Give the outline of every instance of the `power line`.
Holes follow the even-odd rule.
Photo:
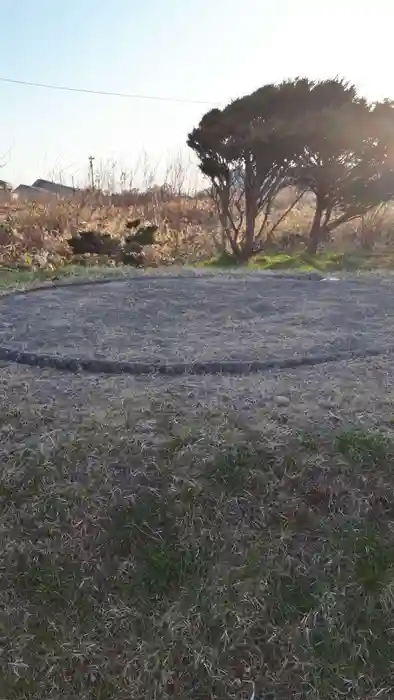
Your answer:
[[[89,89],[40,83],[13,79],[4,77],[0,77],[1,82],[9,83],[33,87],[38,87],[52,90],[72,92],[124,98],[133,99],[151,100],[168,102],[212,106],[220,103],[201,100],[193,100],[152,95],[147,95],[135,93],[123,93]]]

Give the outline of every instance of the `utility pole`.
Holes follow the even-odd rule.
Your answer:
[[[94,156],[89,156],[88,161],[89,159],[89,169],[90,181],[91,189],[93,190],[95,189],[94,174],[94,168],[93,166]]]

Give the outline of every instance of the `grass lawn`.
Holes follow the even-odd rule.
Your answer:
[[[248,264],[247,268],[274,271],[285,270],[303,272],[370,271],[379,269],[386,270],[394,270],[394,255],[386,253],[369,253],[356,251],[345,253],[324,251],[313,257],[309,256],[305,253],[277,253],[269,255],[257,255]],[[114,276],[119,277],[123,275],[128,276],[134,272],[134,268],[96,265],[89,266],[75,265],[66,265],[53,270],[46,269],[32,270],[12,270],[0,267],[0,291],[12,288],[21,289],[34,286],[53,281],[82,278],[95,279]],[[189,268],[225,268],[234,266],[234,260],[229,254],[208,260],[203,263],[199,263]],[[171,272],[171,268],[156,269],[147,267],[147,273]]]
[[[330,403],[326,409],[334,424],[316,418],[314,429],[292,429],[287,415],[278,410],[281,434],[257,432],[247,420],[241,431],[234,430],[225,411],[231,387],[224,379],[220,393],[211,398],[210,414],[202,419],[203,378],[189,379],[189,386],[156,380],[155,399],[148,398],[148,379],[79,377],[5,365],[0,368],[0,696],[6,700],[138,700],[249,700],[255,690],[255,700],[365,700],[394,698],[394,446],[387,431],[345,426]],[[389,385],[375,382],[373,370],[356,370],[353,385],[339,380],[338,387],[360,415],[371,411],[371,385],[379,395],[389,394]],[[256,413],[268,381],[253,378],[249,386],[233,378],[234,392],[249,397]],[[319,394],[311,384],[312,369],[297,384],[300,394]],[[165,395],[176,403],[168,420],[163,405]],[[333,381],[339,370],[327,369],[326,385]],[[192,394],[192,380],[200,392],[198,401]],[[294,396],[287,413],[295,415]],[[41,404],[33,396],[42,390]]]
[[[300,433],[289,437],[288,443],[276,446],[254,436],[220,445],[203,441],[204,426],[184,426],[183,432],[165,434],[154,449],[135,437],[133,431],[86,422],[67,431],[54,430],[48,414],[31,415],[28,429],[24,414],[16,410],[3,417],[2,471],[0,477],[0,552],[1,696],[10,700],[53,698],[115,699],[174,698],[194,700],[250,698],[255,683],[256,698],[329,700],[394,697],[394,449],[383,433],[345,429],[326,434]]]
[[[68,279],[80,278],[95,279],[102,277],[120,276],[124,274],[130,273],[130,268],[124,268],[109,266],[93,266],[71,265],[66,265],[53,270],[48,269],[28,270],[0,268],[0,291],[11,288],[20,289],[37,285],[47,282]]]
[[[304,252],[296,253],[276,253],[264,255],[257,255],[249,262],[248,267],[252,269],[279,270],[293,270],[303,272],[311,272],[316,271],[321,272],[350,271],[369,271],[377,269],[394,270],[394,254],[385,252],[378,252],[352,251],[340,253],[329,251],[322,251],[315,256],[311,256]],[[222,256],[204,262],[204,266],[213,267],[230,267],[235,265],[233,256],[228,255]]]

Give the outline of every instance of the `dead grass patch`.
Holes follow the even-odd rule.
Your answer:
[[[190,196],[177,194],[165,187],[154,192],[133,192],[110,196],[88,193],[83,197],[72,200],[54,199],[44,202],[9,201],[0,203],[0,226],[1,264],[24,264],[39,268],[57,269],[70,261],[70,251],[65,241],[76,231],[94,229],[109,233],[115,237],[123,234],[128,219],[142,218],[159,226],[156,245],[150,252],[151,261],[158,263],[162,261],[179,264],[200,262],[209,259],[218,254],[221,248],[221,239],[217,215],[210,199],[200,193]],[[361,246],[366,250],[377,248],[379,254],[377,262],[385,267],[385,257],[390,258],[391,265],[394,224],[394,210],[392,205],[386,205],[358,220],[339,228],[332,242],[326,246],[329,251],[341,252],[357,250]],[[274,232],[279,247],[281,238],[290,234],[307,235],[313,218],[313,198],[308,196],[298,203]],[[272,217],[272,223],[279,221],[288,207],[292,194],[285,190],[278,198]]]
[[[7,698],[177,698],[229,700],[250,697],[254,683],[257,698],[357,699],[389,697],[393,694],[394,628],[393,588],[394,562],[393,442],[389,426],[389,406],[380,405],[378,422],[367,425],[361,418],[362,397],[344,409],[348,421],[330,420],[330,412],[341,414],[340,400],[321,406],[319,392],[335,394],[345,379],[320,367],[303,373],[269,374],[266,378],[152,379],[78,377],[9,366],[1,370],[0,578],[1,678],[2,695]],[[347,378],[348,397],[357,376],[363,373],[364,407],[378,406],[379,391],[371,397],[371,387],[388,366],[357,362]],[[291,404],[279,410],[274,399],[283,392],[285,383]],[[293,383],[300,378],[300,395]],[[263,402],[265,418],[258,418]]]

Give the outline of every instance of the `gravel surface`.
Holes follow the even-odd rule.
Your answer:
[[[0,304],[0,346],[18,351],[79,358],[152,363],[183,363],[222,361],[244,362],[282,360],[339,353],[350,351],[361,357],[367,350],[388,351],[394,347],[394,281],[384,278],[367,279],[347,277],[334,281],[283,276],[277,277],[258,272],[235,273],[146,276],[101,285],[54,288],[23,295],[2,297]]]

